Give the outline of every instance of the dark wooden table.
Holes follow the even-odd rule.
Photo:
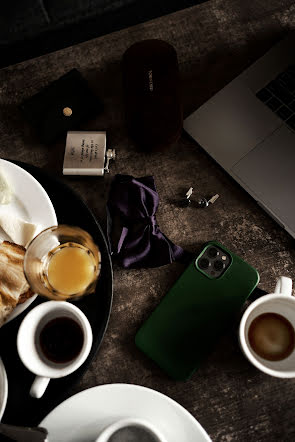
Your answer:
[[[261,276],[260,288],[271,291],[278,276],[283,274],[295,278],[295,263],[294,240],[269,218],[243,190],[191,140],[184,134],[176,145],[165,153],[145,154],[137,150],[125,130],[120,61],[126,48],[136,41],[147,38],[162,38],[175,46],[178,54],[182,79],[184,109],[186,116],[233,78],[295,25],[295,8],[292,0],[278,1],[214,0],[186,10],[5,69],[0,72],[0,157],[27,162],[61,175],[64,141],[49,147],[40,144],[18,111],[17,104],[74,67],[79,69],[104,102],[104,113],[84,126],[85,130],[107,130],[109,147],[117,148],[118,158],[112,167],[110,176],[103,178],[63,178],[66,182],[82,195],[102,223],[105,218],[105,204],[110,181],[114,173],[126,173],[138,176],[154,174],[161,201],[158,214],[160,228],[175,242],[194,253],[204,241],[217,239],[257,268]],[[295,384],[293,380],[280,380],[262,374],[248,363],[239,350],[235,329],[222,338],[215,351],[187,383],[177,383],[170,380],[135,348],[134,341],[135,332],[183,270],[179,263],[163,267],[149,270],[125,270],[114,267],[114,303],[109,327],[98,355],[80,382],[70,391],[69,395],[89,387],[106,383],[121,382],[140,384],[161,391],[179,402],[197,418],[215,441],[295,441],[295,423],[294,414]],[[196,194],[210,195],[218,192],[221,196],[215,205],[204,211],[191,207],[182,209],[175,206],[172,201],[191,186],[195,186]]]

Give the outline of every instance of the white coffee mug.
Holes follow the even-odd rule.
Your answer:
[[[154,440],[154,442],[166,442],[166,439],[162,435],[155,427],[154,425],[147,421],[143,419],[139,418],[124,418],[126,419],[121,419],[109,425],[105,428],[103,430],[98,437],[95,442],[107,442],[110,440],[111,436],[119,430],[129,427],[135,427],[140,428],[146,431]]]
[[[37,306],[28,313],[23,320],[20,326],[17,337],[17,348],[19,356],[25,366],[33,373],[37,375],[30,390],[31,397],[39,398],[43,395],[51,378],[60,378],[70,374],[79,368],[85,361],[91,349],[93,339],[91,327],[87,318],[81,310],[74,305],[70,303],[62,301],[48,301]],[[39,337],[42,330],[48,322],[59,317],[67,317],[76,321],[80,326],[83,333],[83,342],[82,347],[79,353],[75,358],[68,362],[62,363],[56,363],[46,358],[40,347],[40,341]]]
[[[277,361],[270,361],[258,356],[251,347],[249,341],[248,334],[249,328],[254,319],[260,315],[266,313],[276,313],[282,316],[288,320],[295,330],[295,297],[292,296],[292,279],[285,277],[280,277],[277,282],[274,293],[263,296],[252,303],[245,311],[241,320],[239,330],[239,338],[241,347],[245,355],[251,363],[263,372],[274,377],[285,378],[295,378],[295,348],[289,356],[284,359]]]

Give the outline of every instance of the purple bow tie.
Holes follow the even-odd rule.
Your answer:
[[[157,224],[155,215],[159,204],[159,197],[155,185],[153,176],[149,176],[136,179],[128,175],[116,175],[112,183],[107,204],[108,212],[108,236],[111,252],[113,255],[117,256],[119,262],[124,268],[155,267],[164,265],[178,260],[183,261],[187,260],[188,254],[180,247],[173,244],[160,230]]]

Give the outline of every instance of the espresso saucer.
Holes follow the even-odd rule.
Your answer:
[[[93,442],[105,427],[125,418],[135,418],[144,419],[149,422],[170,442],[211,442],[210,437],[195,418],[191,414],[175,401],[161,393],[145,387],[129,384],[110,384],[90,388],[71,397],[55,408],[39,425],[48,429],[50,442]]]

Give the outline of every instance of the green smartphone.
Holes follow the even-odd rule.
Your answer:
[[[204,246],[201,252],[187,268],[140,329],[135,338],[136,345],[148,356],[154,360],[168,375],[177,380],[184,380],[189,378],[212,349],[219,337],[226,329],[232,320],[235,313],[239,311],[247,298],[258,284],[259,280],[259,273],[247,263],[217,242],[211,241]]]

